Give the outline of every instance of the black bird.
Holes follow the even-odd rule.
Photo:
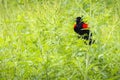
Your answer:
[[[88,28],[88,23],[87,25],[84,21],[83,23],[82,17],[77,17],[76,20],[76,24],[74,26],[74,31],[82,37],[83,40],[84,38],[86,44],[86,41],[89,41],[89,45],[90,45],[95,42],[92,40],[92,34],[90,30]]]

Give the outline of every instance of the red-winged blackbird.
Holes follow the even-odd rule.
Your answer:
[[[93,43],[92,38],[92,34],[88,28],[88,24],[87,24],[83,22],[81,17],[77,17],[76,20],[76,24],[74,26],[74,31],[80,35],[84,40],[88,40],[89,41],[89,45],[91,45]]]

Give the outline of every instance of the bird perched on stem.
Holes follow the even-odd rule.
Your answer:
[[[88,27],[88,23],[87,25],[84,21],[83,23],[82,17],[77,17],[76,20],[76,24],[74,26],[74,31],[78,34],[79,34],[81,38],[85,40],[85,44],[87,40],[88,41],[90,42],[87,44],[91,45],[93,42],[92,38],[92,34],[89,29]]]

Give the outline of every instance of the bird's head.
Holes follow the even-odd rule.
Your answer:
[[[78,24],[82,22],[82,17],[77,17],[76,20],[77,25]]]

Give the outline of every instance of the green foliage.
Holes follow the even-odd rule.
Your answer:
[[[0,0],[0,39],[0,79],[3,80],[61,80],[120,80],[120,48],[120,36],[119,38],[120,32],[119,28],[120,22],[119,20],[120,16],[120,8],[119,10],[120,5],[119,0],[105,0],[107,1],[101,0]],[[77,38],[77,34],[73,30],[73,26],[75,22],[75,17],[83,15],[84,19],[89,25],[90,28],[93,33],[93,37],[96,41],[96,43],[90,46],[84,44],[83,41]]]

